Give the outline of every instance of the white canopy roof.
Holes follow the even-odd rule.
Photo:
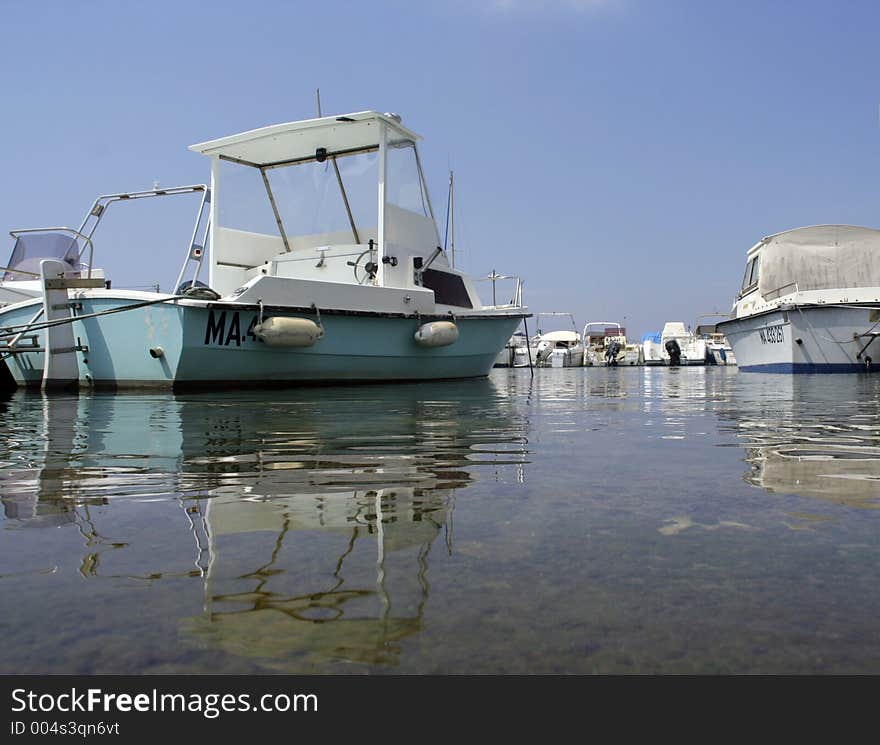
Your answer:
[[[413,141],[420,139],[419,135],[402,126],[393,115],[367,111],[344,115],[325,117],[270,126],[202,143],[191,145],[189,149],[210,156],[221,156],[257,166],[265,166],[314,157],[318,148],[324,148],[330,154],[379,146],[380,123],[385,124],[389,133],[388,142]]]
[[[750,251],[750,255],[760,248],[760,265],[759,290],[766,299],[796,291],[861,287],[880,287],[880,230],[850,225],[819,225],[794,229],[766,237]]]
[[[560,330],[558,331],[552,331],[540,335],[541,340],[544,340],[554,342],[575,342],[580,341],[580,336],[577,332],[564,330]]]

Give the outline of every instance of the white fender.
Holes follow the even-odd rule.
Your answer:
[[[312,345],[323,336],[323,328],[312,321],[304,318],[270,317],[254,327],[254,334],[269,346],[306,347]]]
[[[434,321],[421,325],[415,333],[414,338],[419,345],[425,347],[438,347],[451,345],[459,338],[459,332],[455,323],[448,321]]]

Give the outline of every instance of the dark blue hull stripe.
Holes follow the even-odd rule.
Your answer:
[[[739,370],[747,372],[780,373],[798,374],[809,373],[831,374],[838,373],[861,373],[878,370],[878,366],[871,366],[870,370],[865,365],[850,363],[772,363],[758,365],[740,366]]]

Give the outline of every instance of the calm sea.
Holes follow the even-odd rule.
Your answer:
[[[17,392],[3,399],[0,438],[0,631],[0,673],[352,673],[880,673],[880,377],[751,375],[731,368],[586,368],[494,371],[487,380],[229,393],[51,396]]]

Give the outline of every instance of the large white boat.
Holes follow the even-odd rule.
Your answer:
[[[538,330],[536,334],[530,341],[531,356],[536,366],[543,367],[579,367],[584,365],[584,349],[583,340],[575,325],[574,315],[564,312],[546,312],[538,314],[537,319]],[[552,318],[562,317],[570,320],[572,328],[543,332],[542,318]]]
[[[40,296],[0,308],[0,348],[18,385],[110,387],[285,384],[305,382],[417,380],[487,376],[499,352],[529,312],[523,307],[483,306],[469,276],[451,267],[442,248],[416,145],[419,136],[402,125],[398,115],[369,111],[270,126],[191,146],[211,160],[211,185],[205,194],[192,240],[185,247],[185,258],[173,293],[110,289],[102,278],[52,258],[40,261]],[[83,255],[82,231],[63,230],[79,241],[79,256]],[[201,219],[206,235],[201,244],[196,239]]]
[[[733,319],[717,324],[733,348],[739,369],[746,371],[793,373],[829,373],[871,371],[875,369],[872,356],[880,351],[871,345],[880,333],[880,230],[848,225],[817,225],[787,231],[763,238],[748,251],[745,277],[733,307]]]
[[[706,340],[699,338],[681,322],[667,322],[659,334],[647,334],[643,340],[643,346],[644,364],[649,365],[689,366],[698,365],[705,365],[707,360],[707,347]]]

